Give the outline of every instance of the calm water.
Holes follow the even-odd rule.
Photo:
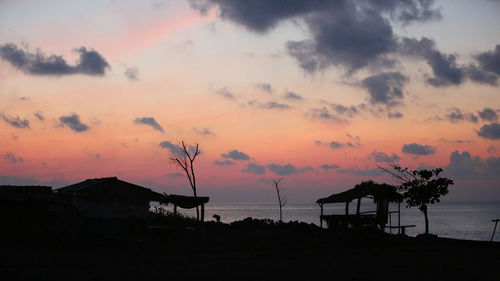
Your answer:
[[[500,219],[500,201],[494,202],[442,202],[429,207],[429,224],[430,232],[443,237],[476,240],[490,240],[494,225],[491,219]],[[279,211],[277,205],[273,204],[209,204],[205,206],[206,220],[212,220],[213,213],[221,216],[221,221],[228,223],[250,217],[262,219],[267,218],[275,220],[279,220]],[[315,204],[289,204],[283,208],[283,217],[284,221],[296,220],[319,225],[319,206]],[[417,208],[404,208],[404,202],[401,206],[401,225],[413,224],[417,227],[407,229],[407,234],[413,236],[424,232],[424,216]],[[329,204],[330,206],[325,205],[325,214],[342,214],[346,211],[343,204]],[[375,210],[375,204],[368,202],[362,205],[362,211],[368,211]],[[179,209],[186,215],[195,216],[195,211]],[[500,241],[500,224],[495,235],[494,241]],[[393,225],[397,225],[397,215],[393,214]],[[350,208],[354,213],[356,204],[351,203]],[[391,210],[397,210],[397,205],[390,205]]]

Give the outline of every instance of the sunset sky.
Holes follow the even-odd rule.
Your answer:
[[[283,177],[283,187],[290,203],[312,203],[318,198],[350,188],[364,180],[395,183],[377,167],[395,163],[412,168],[443,167],[447,176],[455,180],[448,197],[452,200],[500,200],[500,1],[482,0],[331,1],[327,0],[253,1],[210,0],[134,1],[55,1],[0,0],[0,184],[32,184],[59,187],[87,179],[113,176],[160,192],[190,194],[187,180],[169,160],[169,155],[176,150],[179,139],[198,144],[203,152],[195,162],[200,195],[210,196],[212,202],[273,202],[275,195],[269,180]]]

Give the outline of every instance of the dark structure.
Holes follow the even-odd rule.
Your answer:
[[[162,194],[155,192],[150,189],[123,181],[115,177],[104,178],[88,179],[82,182],[57,189],[55,193],[58,199],[65,207],[65,225],[84,235],[95,236],[120,236],[140,236],[146,231],[148,222],[150,205],[150,201],[163,202],[166,197]]]
[[[2,226],[1,235],[16,238],[35,238],[45,233],[53,226],[52,214],[52,207],[55,201],[55,197],[50,186],[12,186],[0,186],[0,219]]]
[[[401,195],[396,191],[396,187],[386,184],[380,184],[369,181],[357,185],[353,188],[343,192],[331,195],[325,198],[319,198],[316,202],[321,207],[320,222],[321,228],[324,220],[327,224],[328,228],[334,229],[345,228],[360,228],[364,227],[371,228],[377,228],[381,230],[385,229],[389,218],[389,227],[393,227],[389,215],[392,213],[398,213],[398,226],[394,227],[399,229],[403,228],[400,223],[400,203],[403,199]],[[324,215],[323,205],[331,203],[345,203],[345,214],[340,214]],[[361,212],[360,209],[362,197],[372,199],[376,205],[376,211]],[[353,215],[349,213],[349,205],[353,200],[357,200],[356,211]],[[389,211],[389,202],[396,202],[398,205],[398,211]]]
[[[204,205],[209,202],[209,197],[197,197],[191,196],[175,195],[173,194],[169,195],[165,194],[164,201],[160,203],[167,204],[172,204],[174,207],[174,215],[177,214],[177,209],[178,207],[186,209],[191,209],[201,207],[200,221],[203,222],[204,220],[204,216],[205,210]]]
[[[203,229],[204,211],[204,205],[209,201],[209,197],[197,197],[161,194],[144,187],[123,181],[115,177],[88,179],[84,181],[54,190],[48,186],[0,186],[0,219],[2,226],[0,236],[20,240],[46,238],[68,240],[78,239],[111,238],[127,238],[144,237],[147,231],[150,218],[150,203],[173,204],[175,214],[178,207],[189,209],[201,207],[201,225]]]

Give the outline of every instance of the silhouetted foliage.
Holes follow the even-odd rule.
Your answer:
[[[442,168],[415,170],[410,170],[397,165],[392,165],[390,169],[379,167],[383,170],[391,175],[399,181],[400,183],[398,190],[403,192],[403,197],[408,206],[405,207],[418,207],[419,210],[423,212],[425,219],[425,235],[429,234],[429,228],[427,206],[429,204],[433,204],[440,201],[440,197],[444,196],[449,192],[448,187],[454,184],[453,180],[445,177],[440,177],[440,175],[443,170]]]
[[[286,205],[287,203],[287,199],[286,197],[282,195],[282,190],[280,186],[280,184],[283,179],[284,178],[279,178],[281,179],[277,179],[273,180],[273,185],[276,191],[278,200],[279,210],[280,217],[279,222],[282,222],[282,207]]]
[[[197,192],[196,179],[194,169],[194,162],[196,158],[201,152],[199,149],[199,144],[197,143],[193,146],[188,147],[185,143],[183,139],[179,143],[180,149],[180,153],[176,154],[171,152],[170,158],[171,162],[175,165],[181,168],[185,173],[189,181],[191,189],[193,190],[194,197],[197,197]],[[199,220],[199,206],[196,207],[197,220]]]

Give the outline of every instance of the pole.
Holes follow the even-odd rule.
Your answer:
[[[323,218],[322,220],[323,214],[323,204],[319,204],[320,206],[321,211],[320,212],[320,228],[322,228],[322,224]]]
[[[500,219],[494,219],[496,220],[492,220],[492,222],[495,222],[494,230],[493,231],[490,241],[493,241],[494,236],[496,231],[497,225],[500,220]]]
[[[401,234],[400,229],[401,229],[400,218],[400,203],[398,200],[398,234]]]

